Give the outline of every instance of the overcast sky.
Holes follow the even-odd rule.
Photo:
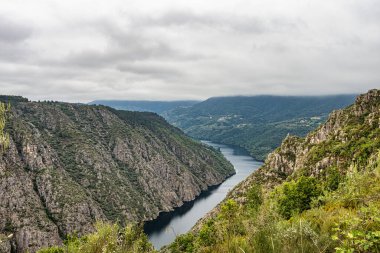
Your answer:
[[[380,0],[264,0],[172,0],[127,1],[123,0],[0,0],[0,93],[22,95],[34,100],[57,100],[75,102],[86,102],[97,99],[144,99],[157,100],[202,99],[213,96],[232,95],[279,94],[283,95],[357,93],[373,88],[380,88]]]

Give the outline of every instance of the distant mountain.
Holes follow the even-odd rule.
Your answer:
[[[257,159],[264,160],[267,154],[280,144],[282,139],[288,134],[303,136],[311,130],[315,128],[326,120],[328,113],[336,109],[339,109],[353,103],[355,99],[355,95],[336,95],[332,96],[244,96],[222,97],[211,98],[203,102],[195,104],[191,107],[174,109],[161,114],[172,124],[178,127],[191,136],[198,139],[204,139],[226,144],[231,144],[240,146],[246,149]]]
[[[162,114],[163,112],[178,108],[185,108],[193,105],[201,101],[185,100],[181,101],[143,101],[121,100],[96,100],[88,104],[105,105],[120,110],[124,110],[145,112],[153,112],[158,114]]]
[[[53,102],[29,102],[19,97],[0,97],[0,102],[11,102],[11,110],[5,118],[3,109],[0,115],[0,121],[5,128],[0,128],[7,140],[0,138],[0,252],[34,252],[40,247],[62,243],[68,234],[74,233],[81,235],[93,230],[95,221],[99,220],[117,222],[139,222],[157,217],[159,212],[172,210],[187,201],[192,200],[211,185],[219,184],[227,177],[234,173],[232,165],[216,150],[193,140],[177,128],[171,126],[161,117],[154,113],[121,111],[104,106],[84,105]]]

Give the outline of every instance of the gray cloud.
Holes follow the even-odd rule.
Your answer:
[[[9,62],[20,61],[24,59],[31,53],[27,47],[26,49],[26,40],[32,36],[33,29],[29,25],[20,23],[6,17],[0,14],[0,61],[7,61]]]
[[[32,29],[26,24],[20,24],[14,21],[4,17],[3,18],[0,14],[0,41],[4,43],[17,43],[25,40],[29,37],[30,37],[32,33]]]
[[[43,0],[36,0],[31,3],[19,0],[0,2],[0,88],[3,93],[24,95],[34,99],[49,99],[71,101],[88,101],[101,98],[130,99],[200,99],[212,96],[244,94],[320,94],[361,92],[379,86],[380,78],[378,71],[380,64],[380,3],[375,0],[333,0],[326,3],[315,0],[301,2],[294,0],[282,1],[278,0],[258,1],[239,0],[234,2],[224,0],[196,2],[163,0],[158,4],[143,0],[139,2],[115,0],[105,4],[101,1],[87,1],[88,6],[72,0],[64,1],[52,0],[48,6]]]
[[[180,78],[184,78],[184,76],[181,71],[181,70],[173,66],[168,66],[164,64],[160,63],[141,64],[132,63],[134,64],[128,64],[124,63],[116,68],[122,72],[127,72],[139,75],[146,76],[150,78],[158,78],[169,81],[172,80],[180,81]]]
[[[145,30],[151,26],[137,28],[135,22],[131,25],[135,29],[129,29],[125,27],[121,27],[107,20],[95,20],[97,21],[87,23],[84,25],[93,28],[104,37],[107,45],[103,48],[74,50],[68,53],[63,57],[54,61],[47,61],[46,64],[52,64],[64,66],[70,65],[88,68],[107,68],[112,67],[121,70],[120,66],[133,65],[129,64],[140,61],[154,60],[167,61],[177,61],[196,60],[201,55],[193,54],[188,54],[184,53],[178,48],[173,47],[169,41],[165,41],[165,38],[154,38]],[[164,73],[158,73],[157,68],[154,68],[152,74],[162,75]],[[164,72],[168,72],[163,69]]]

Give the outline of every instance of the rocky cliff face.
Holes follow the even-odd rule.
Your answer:
[[[380,147],[380,90],[375,89],[358,96],[354,104],[342,110],[338,110],[331,113],[327,121],[317,129],[310,133],[305,138],[301,138],[294,136],[287,136],[279,147],[267,157],[265,164],[233,189],[228,195],[226,199],[232,198],[242,205],[246,203],[246,194],[252,185],[257,184],[264,185],[263,189],[268,192],[276,186],[284,182],[298,177],[302,175],[315,177],[322,180],[335,171],[344,175],[370,167],[375,163],[379,153]],[[211,217],[216,217],[220,210],[220,204],[198,223],[192,231],[198,231],[205,222]]]
[[[17,100],[12,102],[12,111],[7,123],[7,131],[10,135],[10,144],[6,152],[0,155],[0,252],[8,252],[11,248],[16,252],[35,251],[40,247],[59,244],[67,234],[75,232],[80,235],[92,231],[95,220],[105,220],[127,222],[148,220],[157,216],[160,211],[169,211],[187,201],[192,200],[209,186],[221,183],[226,177],[234,173],[232,166],[216,151],[188,138],[179,130],[169,125],[161,118],[154,114],[117,111],[103,106],[93,106],[46,102],[40,103]]]
[[[279,147],[267,157],[264,166],[239,185],[235,190],[230,193],[230,197],[241,196],[252,183],[257,182],[263,183],[270,188],[282,182],[286,179],[290,179],[302,175],[321,177],[325,176],[331,168],[337,169],[340,173],[345,174],[350,173],[350,171],[362,169],[369,163],[375,159],[379,150],[380,128],[380,90],[374,89],[357,97],[355,103],[345,109],[332,112],[328,118],[327,122],[303,138],[292,136],[287,136]]]

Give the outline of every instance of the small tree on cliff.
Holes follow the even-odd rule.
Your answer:
[[[5,104],[0,102],[0,154],[4,152],[5,150],[9,145],[9,135],[6,133],[4,131],[5,126],[8,113],[10,110],[10,104],[6,105]]]

